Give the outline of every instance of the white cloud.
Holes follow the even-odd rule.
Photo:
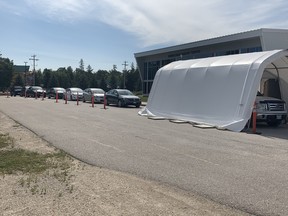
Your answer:
[[[47,0],[25,0],[29,7],[52,20],[56,19],[64,22],[85,21],[86,19],[99,21],[135,35],[143,42],[143,45],[153,45],[161,43],[183,43],[238,32],[265,27],[280,28],[288,28],[288,22],[286,19],[288,4],[286,0],[252,0],[233,1],[227,0],[211,0],[207,1],[189,0],[136,0],[59,0],[55,1]]]

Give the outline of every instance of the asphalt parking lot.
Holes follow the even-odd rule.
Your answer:
[[[202,129],[196,128],[189,124],[177,124],[164,120],[151,120],[137,115],[139,108],[120,108],[109,105],[105,111],[102,104],[95,104],[94,108],[88,103],[69,102],[66,105],[62,99],[57,104],[54,100],[44,99],[23,98],[17,97],[9,98],[2,96],[0,100],[0,110],[12,118],[25,126],[55,146],[69,153],[75,157],[90,164],[133,174],[143,178],[153,180],[186,190],[187,192],[196,193],[219,203],[227,205],[255,215],[288,215],[288,141],[287,124],[277,128],[270,128],[264,125],[259,126],[256,130],[262,134],[257,135],[246,132],[238,133],[213,129]]]

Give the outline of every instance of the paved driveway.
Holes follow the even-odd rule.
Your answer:
[[[287,126],[283,126],[276,130],[262,126],[259,130],[263,135],[257,135],[246,133],[238,133],[213,129],[200,129],[187,124],[177,124],[164,120],[151,120],[137,115],[138,108],[127,108],[109,107],[106,111],[99,103],[93,109],[90,104],[81,103],[78,107],[74,101],[66,105],[62,100],[57,103],[52,100],[27,99],[18,97],[14,98],[0,97],[0,110],[44,138],[53,145],[90,164],[133,174],[148,179],[157,181],[184,189],[192,193],[196,193],[223,204],[231,206],[247,212],[259,215],[288,215],[288,155]]]

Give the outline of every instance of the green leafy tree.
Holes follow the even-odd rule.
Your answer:
[[[49,84],[52,74],[52,70],[50,70],[46,68],[45,68],[43,72],[43,86],[44,88],[48,88],[50,87]]]
[[[121,80],[121,76],[122,76],[121,72],[117,71],[117,66],[115,65],[113,65],[113,69],[111,71],[110,69],[109,78],[109,88],[114,89],[114,88],[118,88],[120,86]]]
[[[100,88],[104,90],[105,91],[107,91],[108,90],[107,85],[107,83],[104,77],[102,77],[100,81]]]
[[[110,83],[109,87],[112,89],[117,88],[117,86],[118,86],[116,77],[115,73],[112,73],[110,76]]]
[[[79,64],[79,69],[83,71],[84,71],[84,63],[83,59],[80,59]]]
[[[59,82],[58,81],[55,73],[52,73],[51,77],[49,81],[49,86],[48,84],[49,88],[54,87],[58,87],[59,86]]]
[[[105,70],[98,70],[96,73],[95,77],[98,82],[99,82],[98,86],[100,86],[100,83],[102,79],[107,80],[108,80],[109,76],[109,72]]]
[[[86,69],[88,73],[92,73],[93,71],[92,67],[89,65],[88,65]]]
[[[131,65],[130,71],[129,69],[126,73],[126,85],[127,89],[129,89],[131,91],[141,91],[141,80],[138,69],[135,69],[133,62]]]
[[[16,76],[15,75],[12,82],[12,86],[24,86],[24,82],[23,75],[19,73],[15,74]]]
[[[96,75],[96,73],[93,73],[91,77],[90,83],[90,87],[97,88],[99,87],[100,82],[98,83]]]
[[[35,85],[38,86],[43,86],[43,75],[41,71],[42,70],[39,70],[35,72]]]
[[[89,82],[88,78],[87,73],[82,70],[77,68],[75,74],[75,86],[83,89],[87,88],[89,86]]]
[[[1,58],[0,56],[0,91],[4,91],[10,87],[13,75],[13,61],[9,61],[11,60],[8,58]]]

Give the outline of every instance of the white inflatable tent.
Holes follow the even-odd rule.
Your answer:
[[[173,62],[159,69],[155,77],[146,107],[139,112],[139,115],[159,117],[176,120],[180,120],[212,126],[221,129],[226,129],[239,132],[244,128],[252,113],[253,106],[260,83],[262,77],[274,77],[279,80],[279,83],[282,99],[288,103],[288,50],[274,50],[272,51],[251,53],[225,56]]]

